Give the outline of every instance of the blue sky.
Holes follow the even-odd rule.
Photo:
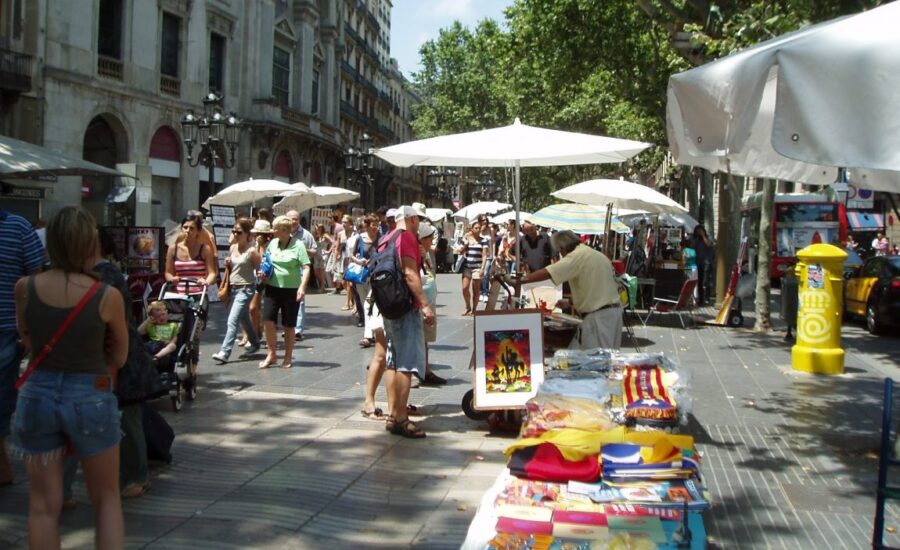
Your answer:
[[[421,69],[419,62],[419,48],[427,40],[437,38],[440,29],[448,27],[456,20],[472,30],[481,19],[490,18],[502,23],[504,19],[502,13],[505,8],[513,4],[513,0],[393,0],[391,28],[391,56],[397,59],[401,71],[409,78],[411,73]]]

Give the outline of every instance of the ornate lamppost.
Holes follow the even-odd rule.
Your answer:
[[[183,116],[180,122],[182,127],[189,166],[194,167],[202,164],[208,168],[209,195],[215,194],[216,190],[214,171],[217,162],[220,158],[224,168],[232,168],[236,162],[235,154],[238,144],[242,123],[233,111],[227,115],[222,112],[223,97],[211,92],[203,98],[203,115],[196,115],[192,109]],[[199,147],[198,155],[194,159],[193,152],[195,147]],[[208,197],[201,197],[201,204]]]
[[[373,177],[377,171],[375,164],[377,157],[372,153],[373,139],[369,134],[363,132],[357,148],[350,146],[344,155],[345,167],[345,172],[354,175],[362,193],[362,205],[368,211],[374,210],[374,198]]]
[[[453,168],[433,168],[426,173],[426,181],[425,194],[427,197],[440,199],[445,207],[447,201],[459,200],[459,172]]]
[[[474,201],[493,200],[497,199],[502,186],[496,182],[493,178],[491,171],[487,170],[483,170],[471,185],[472,189],[472,198]]]

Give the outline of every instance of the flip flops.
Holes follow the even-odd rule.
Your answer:
[[[258,364],[258,369],[264,369],[272,367],[276,365],[277,364],[277,360],[269,360],[268,358],[263,360]]]
[[[372,411],[360,410],[361,415],[367,419],[371,420],[375,420],[379,421],[384,420],[384,414],[382,409],[375,407]]]
[[[151,485],[149,481],[141,483],[133,483],[129,484],[121,491],[121,499],[131,499],[140,497],[150,489]]]

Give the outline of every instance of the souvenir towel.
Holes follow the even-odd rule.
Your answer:
[[[674,402],[670,397],[662,381],[662,369],[655,366],[630,366],[625,369],[623,384],[623,392],[625,404],[625,414],[627,418],[642,419],[665,420],[675,419],[677,414]]]
[[[565,459],[557,447],[549,442],[543,444],[514,451],[509,458],[507,466],[513,475],[534,480],[562,482],[567,482],[571,480],[589,482],[597,481],[600,476],[600,462],[597,455],[588,456],[580,460],[574,461]]]
[[[607,431],[588,431],[570,428],[549,430],[536,437],[520,438],[506,448],[504,452],[508,457],[516,450],[549,442],[555,444],[565,458],[569,460],[580,460],[586,456],[599,454],[602,444],[625,442],[652,446],[662,440],[666,441],[680,449],[692,449],[694,445],[693,438],[687,435],[670,434],[657,431],[633,431],[620,426]]]

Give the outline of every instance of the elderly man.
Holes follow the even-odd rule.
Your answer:
[[[391,433],[410,438],[423,438],[427,434],[409,420],[407,408],[412,376],[415,372],[419,378],[425,378],[425,352],[423,322],[428,325],[435,323],[435,314],[428,301],[423,289],[420,273],[423,266],[423,261],[417,235],[420,221],[416,210],[409,206],[402,206],[395,212],[396,229],[383,237],[379,243],[378,249],[383,250],[398,231],[399,236],[394,243],[400,258],[404,277],[414,301],[413,308],[399,319],[384,319],[385,334],[394,360],[387,365],[386,377],[389,411],[386,427]]]
[[[529,274],[522,279],[523,284],[551,279],[557,286],[568,281],[571,287],[573,306],[583,316],[583,321],[570,346],[586,349],[599,347],[613,349],[619,349],[621,345],[621,334],[623,326],[622,311],[612,264],[605,255],[581,243],[577,235],[570,231],[559,231],[551,237],[552,244],[562,257],[558,262]]]
[[[303,243],[310,258],[314,257],[317,250],[317,246],[315,238],[313,234],[301,226],[300,221],[300,216],[298,210],[289,210],[285,215],[290,219],[292,226],[292,236]],[[295,339],[298,341],[303,339],[303,332],[305,316],[305,308],[306,302],[305,298],[300,302],[297,317],[295,329]]]
[[[550,240],[546,235],[539,232],[537,226],[529,221],[525,221],[522,225],[522,231],[524,235],[520,242],[520,255],[521,263],[527,273],[534,273],[549,265],[553,256],[553,251]]]

